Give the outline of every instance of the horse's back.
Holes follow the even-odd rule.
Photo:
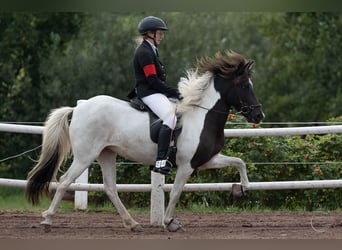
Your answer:
[[[149,127],[148,114],[145,112],[138,111],[131,107],[129,102],[125,101],[109,96],[102,95],[100,96],[96,96],[78,103],[74,110],[73,116],[70,125],[70,136],[71,142],[78,145],[83,144],[91,144],[92,147],[102,148],[107,146],[116,147],[122,152],[129,149],[123,145],[129,145],[134,140],[144,142],[149,141]]]
[[[125,111],[129,111],[132,109],[127,101],[122,100],[117,98],[105,95],[98,95],[87,100],[83,100],[79,101],[74,111],[74,118],[82,115],[90,119],[94,118],[95,119],[99,119],[100,115],[104,119],[110,115],[115,115],[115,113]]]
[[[96,108],[100,108],[104,106],[112,105],[116,105],[129,106],[127,101],[122,100],[111,96],[105,95],[99,95],[90,98],[87,100],[83,100],[76,106],[79,106],[83,104],[86,104]]]

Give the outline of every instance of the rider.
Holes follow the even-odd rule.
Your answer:
[[[159,59],[157,47],[160,44],[164,37],[164,31],[169,30],[163,20],[157,17],[149,16],[142,19],[138,25],[138,31],[142,37],[142,42],[137,48],[135,52],[133,64],[136,84],[135,89],[137,97],[141,99],[163,122],[158,137],[158,149],[156,161],[153,171],[166,175],[170,175],[172,171],[172,164],[168,159],[168,154],[170,142],[172,141],[172,132],[175,127],[177,119],[175,113],[174,106],[168,98],[170,97],[179,99],[180,95],[177,89],[165,83],[166,75],[164,66]]]

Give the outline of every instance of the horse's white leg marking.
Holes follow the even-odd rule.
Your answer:
[[[88,161],[86,164],[84,161],[80,161],[76,158],[75,157],[70,167],[66,173],[62,176],[61,177],[53,199],[47,211],[42,212],[42,215],[45,219],[41,224],[45,226],[46,227],[46,231],[48,231],[48,227],[52,224],[52,218],[56,212],[58,204],[61,200],[66,190],[71,183],[90,165],[92,161]]]
[[[244,190],[248,189],[249,181],[247,175],[246,165],[245,165],[244,161],[239,158],[235,157],[229,157],[221,154],[217,154],[219,155],[214,156],[211,160],[204,165],[200,167],[199,166],[199,170],[212,169],[222,168],[224,167],[233,166],[237,168],[239,172],[240,176],[241,184],[242,185]]]
[[[117,154],[111,150],[105,149],[101,153],[97,160],[101,166],[105,191],[108,196],[114,205],[121,217],[125,227],[129,228],[133,231],[139,232],[144,230],[131,216],[122,203],[119,197],[116,185],[116,158]]]
[[[170,200],[164,216],[164,224],[167,226],[173,219],[174,210],[177,203],[178,202],[182,192],[183,188],[187,181],[190,176],[194,170],[191,168],[190,164],[186,164],[188,165],[182,165],[178,166],[178,167],[173,187],[170,194]]]

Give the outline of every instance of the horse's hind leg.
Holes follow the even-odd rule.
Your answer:
[[[73,181],[91,164],[91,160],[87,163],[77,160],[77,158],[74,158],[73,162],[68,170],[64,175],[60,177],[60,182],[58,185],[52,201],[48,209],[42,213],[42,216],[46,219],[41,223],[44,227],[46,232],[48,232],[52,223],[52,219],[55,214],[56,213],[58,204],[61,200],[66,190]]]
[[[101,167],[102,171],[104,187],[106,193],[110,199],[120,215],[122,219],[124,226],[131,229],[132,231],[139,232],[143,231],[143,229],[130,215],[121,201],[119,197],[116,185],[116,158],[117,154],[111,150],[105,149],[101,153],[97,159]]]

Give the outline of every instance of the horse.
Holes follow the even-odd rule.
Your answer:
[[[74,107],[64,106],[51,111],[45,122],[41,151],[38,162],[28,174],[25,194],[27,199],[34,205],[38,204],[43,192],[48,192],[50,180],[56,180],[57,172],[71,151],[74,159],[67,171],[61,176],[54,196],[48,209],[42,213],[43,220],[41,224],[47,232],[51,230],[52,220],[57,210],[58,205],[69,185],[96,160],[100,165],[103,177],[104,188],[106,193],[121,217],[124,227],[137,232],[143,231],[143,227],[133,219],[121,201],[119,197],[116,185],[116,159],[118,155],[132,161],[153,165],[156,157],[157,145],[151,141],[149,130],[149,115],[133,108],[128,101],[105,95],[99,95],[84,101]],[[240,177],[240,183],[235,183],[236,187],[241,188],[240,193],[248,190],[249,183],[245,162],[240,158],[226,156],[220,153],[224,145],[224,127],[231,108],[235,108],[237,114],[242,114],[249,123],[259,123],[265,117],[261,105],[256,98],[251,77],[254,61],[232,51],[218,52],[213,56],[198,59],[194,68],[187,70],[185,76],[180,78],[178,88],[182,98],[175,103],[175,112],[181,115],[181,132],[178,137],[177,153],[176,157],[177,169],[173,187],[171,191],[169,201],[163,220],[163,226],[170,232],[185,230],[180,221],[173,218],[175,207],[178,202],[184,186],[191,175],[196,170],[213,169],[227,167],[237,167]]]

